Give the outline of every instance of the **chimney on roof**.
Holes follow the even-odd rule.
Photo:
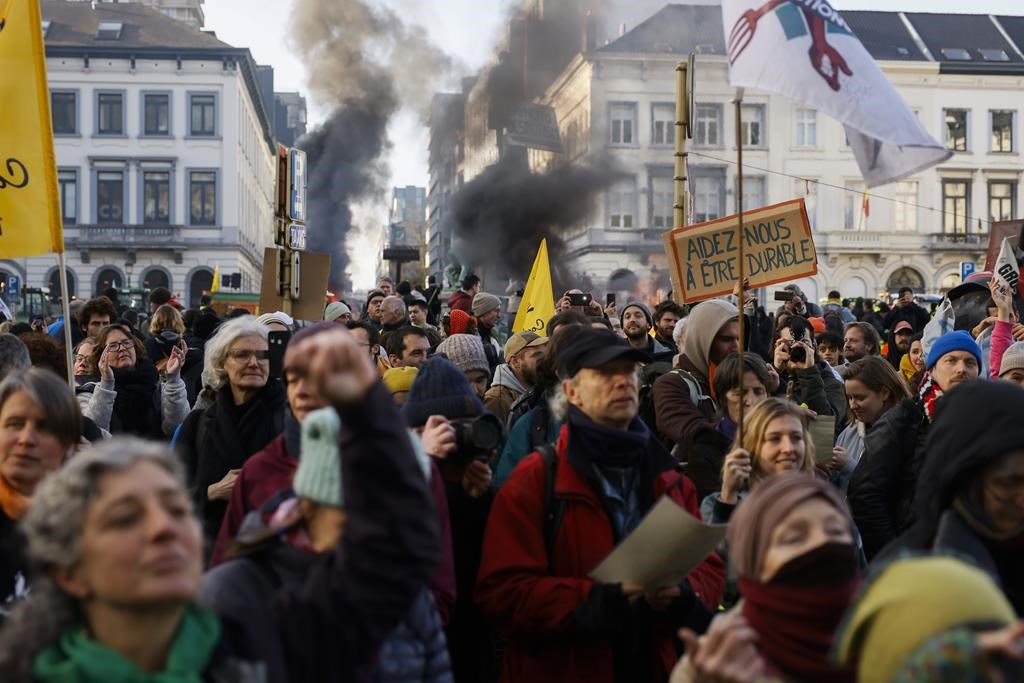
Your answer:
[[[623,37],[626,33],[626,25],[624,22],[619,24],[619,32],[618,37]]]
[[[582,32],[582,43],[581,48],[584,55],[597,47],[597,22],[590,10],[585,13],[583,21]]]
[[[91,0],[91,9],[95,11],[97,8],[97,1],[95,0]]]

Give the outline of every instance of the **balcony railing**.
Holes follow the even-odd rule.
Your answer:
[[[182,247],[182,226],[174,225],[122,225],[80,224],[66,227],[65,242],[69,247],[90,248],[120,248],[136,246],[155,247]]]
[[[928,235],[928,247],[936,249],[962,250],[967,249],[986,249],[990,238],[988,233],[939,233],[937,234]]]

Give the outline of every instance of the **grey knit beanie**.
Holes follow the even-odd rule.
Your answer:
[[[343,494],[339,442],[338,438],[341,424],[339,416],[333,407],[327,407],[311,412],[305,417],[302,426],[300,463],[293,477],[293,489],[298,496],[326,506],[339,508],[343,506]]]
[[[1024,369],[1024,342],[1015,342],[1007,348],[1002,358],[999,371],[1001,377],[1010,371]]]
[[[437,352],[444,354],[456,367],[464,373],[474,370],[483,370],[490,373],[490,366],[487,360],[482,340],[479,336],[467,334],[457,334],[447,337],[437,348]]]
[[[653,327],[653,316],[648,306],[641,302],[630,302],[624,307],[620,313],[620,325],[622,325],[625,312],[630,308],[634,307],[639,309],[643,312],[649,327]]]
[[[479,317],[484,315],[500,307],[500,300],[497,296],[484,292],[480,292],[473,297],[472,306],[474,316]]]

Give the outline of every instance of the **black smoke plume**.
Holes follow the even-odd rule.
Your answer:
[[[560,234],[562,230],[583,223],[592,212],[595,198],[622,176],[610,160],[600,158],[589,165],[563,165],[547,173],[535,174],[515,156],[509,156],[503,161],[490,167],[466,184],[453,199],[452,219],[458,254],[463,263],[475,267],[487,268],[494,274],[526,280],[541,240],[546,238],[554,277],[565,246]]]
[[[425,112],[432,90],[451,68],[451,59],[430,43],[421,27],[407,26],[394,11],[377,3],[372,6],[361,0],[297,0],[291,16],[291,42],[307,68],[313,98],[333,108],[327,120],[297,144],[308,153],[308,239],[310,249],[332,254],[331,287],[342,291],[349,289],[347,241],[354,229],[353,208],[363,203],[380,202],[384,197],[388,175],[384,156],[391,146],[387,136],[387,125],[402,106]]]

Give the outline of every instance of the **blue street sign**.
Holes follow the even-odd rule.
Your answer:
[[[961,282],[965,281],[968,277],[975,273],[976,269],[976,264],[973,262],[960,262]]]
[[[304,222],[306,214],[306,155],[304,151],[297,149],[290,149],[288,163],[289,216],[293,221]]]
[[[15,300],[19,298],[20,291],[20,277],[16,275],[8,275],[6,285],[6,290],[10,298]]]

